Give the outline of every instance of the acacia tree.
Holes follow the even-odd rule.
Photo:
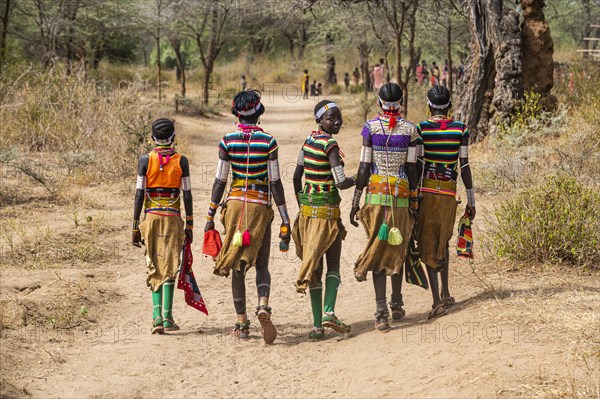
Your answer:
[[[185,25],[187,33],[195,42],[199,51],[204,73],[202,100],[204,104],[208,104],[209,98],[209,89],[215,61],[222,49],[228,38],[227,26],[233,4],[233,0],[216,0],[203,4],[199,6],[196,1],[186,0],[183,3],[185,18],[184,27]]]
[[[417,23],[416,15],[419,5],[419,0],[380,0],[375,3],[375,6],[369,8],[373,19],[387,21],[385,25],[391,32],[394,39],[395,64],[395,77],[396,81],[402,88],[404,93],[403,110],[403,115],[406,117],[408,113],[408,85],[415,68],[416,51],[415,46],[415,34]],[[408,48],[408,65],[403,70],[402,61],[402,57],[405,40]]]
[[[472,33],[471,54],[466,66],[465,85],[461,95],[460,115],[467,123],[474,139],[479,139],[488,134],[490,128],[494,129],[499,122],[506,122],[510,123],[510,119],[523,95],[523,79],[521,63],[521,44],[518,15],[515,10],[504,10],[502,0],[470,0],[469,8],[470,14],[470,24]],[[494,109],[490,108],[493,103]]]
[[[162,98],[162,86],[161,75],[162,71],[161,56],[161,40],[164,33],[165,25],[165,12],[170,4],[170,0],[147,0],[141,15],[142,19],[137,22],[153,39],[155,43],[156,49],[157,84],[158,96],[160,102]]]

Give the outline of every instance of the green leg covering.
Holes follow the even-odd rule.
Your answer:
[[[162,314],[164,320],[168,319],[173,321],[172,310],[174,291],[174,280],[168,280],[162,285],[163,297],[164,301],[163,302],[163,310]]]
[[[331,271],[326,274],[325,286],[324,309],[324,313],[334,313],[335,306],[337,297],[338,288],[341,282],[340,276],[339,272],[335,271]]]
[[[323,291],[321,282],[319,282],[310,286],[309,289],[312,310],[314,322],[314,327],[322,327],[322,297]]]
[[[162,309],[162,293],[163,289],[161,285],[157,292],[152,291],[153,314],[153,320],[157,320],[156,319],[161,317]]]

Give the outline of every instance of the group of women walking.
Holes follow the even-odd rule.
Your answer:
[[[269,260],[274,201],[282,221],[279,234],[284,247],[293,239],[297,255],[302,261],[295,285],[299,293],[309,292],[314,325],[307,336],[317,341],[325,337],[325,327],[344,334],[352,329],[336,315],[336,303],[340,282],[340,257],[346,233],[340,210],[341,197],[338,191],[354,188],[350,218],[352,226],[363,225],[368,241],[354,265],[354,275],[358,281],[365,281],[371,271],[375,294],[375,329],[382,332],[390,331],[390,318],[399,322],[405,315],[401,291],[403,267],[410,241],[414,239],[427,270],[434,303],[428,317],[442,317],[455,302],[448,290],[449,242],[453,232],[457,206],[456,186],[459,173],[467,190],[467,214],[472,219],[475,215],[475,201],[468,159],[468,128],[450,117],[450,94],[444,86],[435,86],[426,94],[431,117],[415,126],[400,116],[403,93],[396,83],[386,83],[378,91],[379,115],[365,123],[361,133],[362,146],[358,173],[353,177],[345,175],[343,154],[335,138],[342,128],[342,110],[334,101],[324,100],[316,105],[313,113],[318,128],[310,133],[300,149],[293,178],[294,192],[299,209],[293,224],[288,213],[278,162],[278,145],[274,137],[259,127],[258,122],[265,110],[258,91],[242,91],[234,97],[232,111],[239,121],[234,132],[225,135],[219,143],[218,165],[207,214],[205,233],[215,229],[214,218],[221,207],[221,220],[226,232],[222,247],[215,259],[214,274],[232,277],[232,296],[237,319],[233,332],[240,339],[249,339],[250,325],[246,303],[245,274],[251,267],[255,267],[258,302],[255,313],[261,325],[264,341],[272,344],[278,333],[271,320]],[[172,148],[174,129],[161,130],[162,118],[152,127],[157,149],[140,159],[132,241],[139,246],[142,235],[147,248],[148,280],[155,299],[153,333],[177,328],[170,311],[171,303],[160,302],[157,294],[173,281],[176,272],[167,255],[168,248],[177,253],[185,236],[191,241],[193,223],[188,165],[185,157],[178,157]],[[183,222],[179,214],[179,189],[183,190],[187,228],[182,232]],[[391,279],[391,300],[387,302],[386,284],[388,275]],[[139,225],[139,217],[145,200],[146,219]],[[438,274],[442,281],[441,292],[438,283]],[[231,175],[229,189],[224,196]]]

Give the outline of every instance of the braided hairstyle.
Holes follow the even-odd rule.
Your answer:
[[[256,123],[258,119],[265,111],[264,105],[260,102],[261,98],[261,93],[257,90],[248,90],[246,91],[242,91],[235,95],[232,104],[231,113],[240,119],[250,123]],[[253,111],[258,105],[259,107],[256,111],[249,115],[244,115],[239,112],[246,112]]]
[[[169,143],[163,143],[165,144],[169,144],[173,142],[175,129],[173,121],[167,118],[159,118],[153,122],[152,127],[152,136],[154,140],[165,141],[171,139]]]
[[[445,111],[451,107],[452,105],[450,97],[450,93],[448,89],[444,86],[437,84],[430,89],[427,93],[427,99],[430,107],[434,108],[437,111]],[[443,108],[438,108],[443,106],[447,106]],[[432,105],[435,106],[437,107],[432,107]]]
[[[401,104],[403,97],[403,92],[400,86],[395,83],[390,82],[385,84],[380,88],[378,93],[379,97],[384,101],[391,102],[395,102],[399,101]]]

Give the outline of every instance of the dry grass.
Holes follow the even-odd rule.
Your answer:
[[[67,75],[61,67],[46,72],[26,71],[12,81],[7,79],[0,83],[0,119],[11,122],[0,125],[0,160],[4,176],[10,177],[11,173],[33,182],[46,190],[46,195],[55,196],[68,185],[84,185],[106,181],[115,181],[132,174],[137,158],[146,148],[151,121],[156,115],[154,108],[143,99],[141,90],[132,84],[117,90],[110,90],[97,81],[88,78],[82,73]],[[0,203],[19,201],[3,191]]]

